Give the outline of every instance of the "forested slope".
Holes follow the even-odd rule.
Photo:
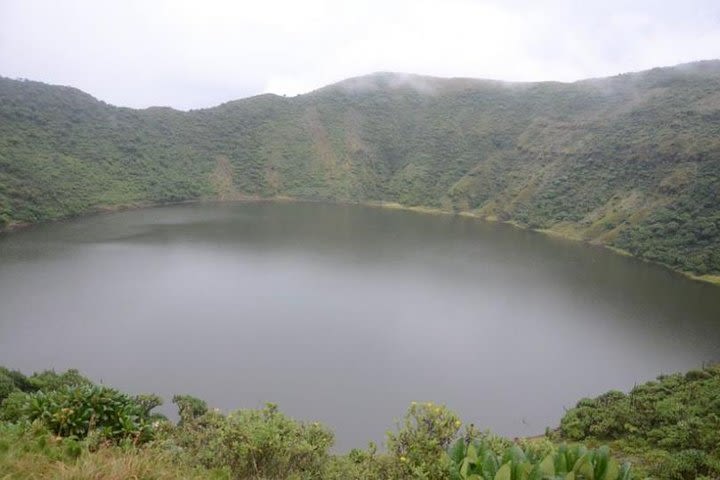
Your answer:
[[[232,199],[279,196],[349,202],[392,202],[474,214],[617,247],[644,258],[697,274],[720,274],[720,61],[710,61],[572,83],[512,83],[467,79],[445,79],[397,74],[377,74],[351,79],[293,98],[263,95],[187,113],[164,108],[136,110],[111,106],[75,89],[0,78],[0,226],[59,218],[109,207],[205,198]]]

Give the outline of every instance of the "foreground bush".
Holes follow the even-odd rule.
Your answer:
[[[694,479],[697,475],[720,479],[720,366],[716,365],[682,374],[661,376],[655,381],[636,386],[629,394],[612,391],[593,399],[583,399],[562,418],[560,428],[561,437],[573,440],[586,440],[614,441],[614,445],[634,456],[647,457],[647,466],[649,471],[660,478],[676,479]]]
[[[430,403],[421,403],[413,402],[407,412],[396,433],[388,432],[387,443],[388,452],[398,460],[398,465],[401,475],[413,478],[437,480],[447,478],[449,474],[449,462],[445,451],[456,437],[461,425],[459,418],[452,412],[443,406]]]
[[[333,433],[318,423],[304,423],[296,421],[282,414],[274,404],[269,404],[261,410],[242,409],[225,416],[215,411],[210,411],[198,416],[186,415],[179,426],[175,437],[180,447],[199,463],[211,468],[228,468],[233,478],[274,479],[299,478],[320,478],[323,468],[329,457],[328,452],[334,441]],[[188,410],[181,404],[180,409],[187,414]]]
[[[662,376],[627,393],[612,391],[593,399],[582,399],[562,420],[560,429],[541,439],[510,440],[469,427],[460,433],[461,422],[455,414],[442,405],[413,402],[395,430],[387,434],[385,452],[374,445],[342,455],[329,454],[334,435],[319,423],[299,422],[282,414],[274,403],[260,409],[242,409],[226,415],[189,395],[174,396],[180,418],[176,425],[151,412],[163,402],[157,395],[130,396],[106,387],[93,385],[75,370],[59,374],[48,371],[26,377],[20,373],[0,368],[0,378],[9,393],[0,406],[0,479],[29,478],[214,478],[268,480],[629,480],[629,467],[620,463],[631,459],[635,478],[670,480],[720,479],[720,367],[714,366],[680,375]],[[607,442],[620,457],[611,458],[608,447],[592,448],[559,444],[568,441],[584,441],[593,447]]]
[[[92,383],[89,379],[81,375],[78,370],[72,369],[59,374],[52,370],[46,370],[42,372],[37,372],[28,377],[16,370],[11,370],[4,367],[0,367],[0,403],[13,393],[18,392],[32,393],[38,391],[49,391],[67,387],[86,385],[91,385]]]
[[[177,406],[180,420],[180,424],[189,423],[207,413],[208,411],[207,403],[205,401],[189,395],[175,395],[171,401]]]
[[[63,387],[57,390],[41,391],[30,394],[12,394],[2,405],[2,417],[10,421],[42,422],[56,436],[84,439],[91,433],[100,440],[116,442],[128,440],[136,444],[146,442],[152,438],[152,431],[150,409],[155,407],[156,402],[153,398],[149,406],[129,396],[110,388],[92,385],[83,385],[75,387]]]

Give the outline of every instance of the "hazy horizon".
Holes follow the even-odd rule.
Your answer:
[[[409,72],[377,71],[345,78],[318,87],[307,92],[298,93],[294,95],[278,94],[271,92],[264,92],[236,98],[229,98],[210,105],[192,108],[181,108],[168,105],[153,104],[143,107],[137,107],[114,104],[74,85],[49,83],[39,79],[18,77],[4,77],[0,71],[0,78],[7,78],[17,81],[27,81],[43,83],[52,86],[74,88],[92,96],[97,100],[116,107],[140,110],[152,108],[169,108],[180,111],[185,111],[209,109],[228,103],[264,95],[272,95],[286,97],[291,97],[305,95],[324,88],[345,82],[372,76],[389,75],[396,75],[402,77],[418,77],[442,80],[467,80],[497,82],[512,84],[526,84],[550,82],[568,84],[596,79],[612,78],[617,76],[642,72],[658,68],[671,68],[697,64],[705,62],[720,62],[720,58],[710,58],[671,65],[659,65],[648,69],[619,72],[610,75],[598,77],[589,77],[568,81],[558,80],[516,81],[487,77],[467,77],[426,75]]]
[[[548,0],[544,2],[452,0],[448,2],[403,0],[399,2],[310,0],[299,4],[285,0],[261,2],[210,1],[98,2],[79,0],[57,3],[46,0],[8,0],[0,3],[0,75],[75,87],[113,105],[138,108],[163,105],[182,110],[211,107],[227,101],[268,93],[291,96],[308,92],[336,82],[374,72],[402,72],[446,78],[474,78],[507,81],[573,81],[704,60],[720,58],[720,5],[708,0],[695,0],[679,4],[670,1],[650,2]]]

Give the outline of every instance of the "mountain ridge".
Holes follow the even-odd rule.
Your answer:
[[[510,86],[522,86],[544,84],[568,85],[621,78],[629,76],[686,68],[693,69],[720,70],[720,59],[705,59],[668,66],[654,67],[650,69],[629,71],[607,76],[591,77],[571,81],[553,80],[524,81],[496,79],[492,78],[459,76],[440,76],[399,71],[377,71],[345,78],[317,88],[304,93],[291,96],[270,92],[265,92],[227,100],[215,105],[184,110],[167,105],[152,105],[140,108],[112,104],[81,89],[71,85],[51,83],[22,77],[11,78],[0,75],[0,80],[6,80],[16,82],[25,82],[41,84],[46,86],[67,89],[90,97],[94,100],[103,104],[117,108],[125,108],[138,111],[153,109],[170,109],[177,112],[189,112],[214,109],[226,104],[261,97],[270,96],[282,98],[293,98],[312,94],[316,92],[341,85],[347,82],[352,82],[375,77],[410,77],[432,81],[449,82],[466,82],[483,83]]]
[[[479,79],[450,79],[383,72],[349,79],[294,97],[263,94],[186,112],[166,107],[139,109],[112,106],[77,89],[0,78],[0,227],[63,218],[110,206],[171,202],[208,198],[291,197],[301,199],[365,203],[391,203],[468,214],[602,244],[696,275],[720,275],[720,61],[712,60],[570,83],[548,82],[512,83]]]

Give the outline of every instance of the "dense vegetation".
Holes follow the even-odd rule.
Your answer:
[[[110,106],[75,89],[0,78],[0,226],[53,219],[105,208],[205,198],[232,199],[279,196],[349,202],[389,202],[468,213],[614,246],[644,258],[699,275],[720,275],[720,61],[711,61],[567,84],[549,83],[510,84],[490,81],[381,74],[352,79],[294,98],[263,95],[202,110],[181,112],[166,108],[135,110]]]
[[[576,440],[610,442],[616,447],[648,463],[650,471],[665,478],[692,479],[699,477],[720,478],[720,365],[688,372],[684,375],[678,374],[661,376],[655,381],[636,386],[628,395],[614,390],[594,399],[583,399],[563,417],[559,431],[565,439]]]
[[[272,403],[259,410],[243,409],[224,414],[191,395],[176,395],[172,400],[178,406],[179,420],[176,424],[151,411],[163,402],[155,395],[131,396],[92,382],[73,370],[60,374],[48,371],[27,376],[0,367],[0,478],[121,479],[334,479],[516,480],[623,480],[634,478],[680,479],[718,478],[720,471],[720,365],[669,376],[638,386],[628,394],[613,391],[594,399],[583,399],[563,417],[560,427],[540,438],[508,440],[463,424],[457,416],[442,405],[412,402],[403,420],[389,433],[382,452],[374,444],[343,454],[332,454],[333,433],[321,424],[300,422],[287,417]]]

